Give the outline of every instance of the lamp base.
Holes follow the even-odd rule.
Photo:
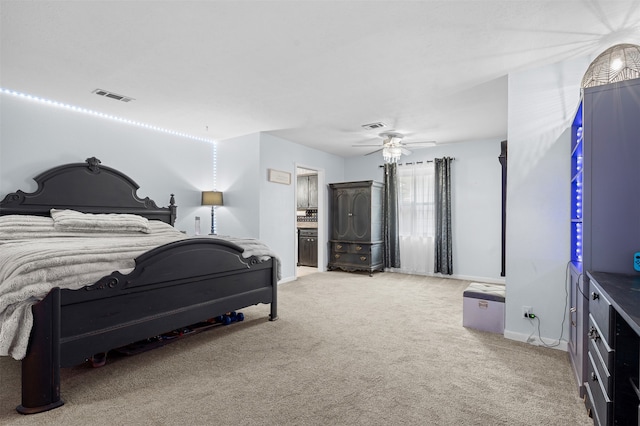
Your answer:
[[[214,212],[215,206],[211,206],[211,233],[208,235],[216,235],[215,228],[215,219]]]

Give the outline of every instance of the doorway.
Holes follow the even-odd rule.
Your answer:
[[[324,259],[326,255],[325,218],[324,210],[326,194],[324,187],[324,171],[316,168],[302,165],[296,165],[296,196],[295,249],[296,278],[323,270]]]

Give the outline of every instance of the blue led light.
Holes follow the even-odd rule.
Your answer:
[[[144,123],[91,110],[84,108],[63,103],[31,95],[0,87],[0,93],[9,95],[52,106],[61,108],[106,119],[132,125],[143,128],[194,140],[216,144],[215,141],[207,138],[198,137],[181,132],[175,131]]]
[[[582,172],[584,164],[582,141],[584,135],[581,120],[581,111],[576,116],[574,123],[575,133],[573,142],[574,150],[573,154],[572,175],[575,179],[572,185],[572,196],[574,200],[574,204],[572,216],[572,220],[576,221],[572,227],[572,245],[573,261],[582,262],[582,225],[581,221],[583,212],[582,208],[583,178]]]

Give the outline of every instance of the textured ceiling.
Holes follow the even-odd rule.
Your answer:
[[[0,87],[202,137],[219,140],[262,131],[342,156],[363,155],[368,148],[350,146],[376,137],[377,131],[365,131],[360,125],[380,121],[407,135],[406,141],[434,140],[440,143],[507,138],[507,75],[511,72],[553,63],[568,58],[597,54],[614,44],[625,42],[640,44],[640,2],[607,0],[539,1],[510,0],[506,1],[399,1],[0,1],[1,24]],[[136,99],[128,104],[91,93],[97,87]]]

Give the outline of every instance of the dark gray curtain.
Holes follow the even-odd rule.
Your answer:
[[[451,219],[451,182],[450,184],[451,163],[452,159],[448,157],[434,159],[435,167],[435,246],[435,253],[434,272],[451,275],[453,271],[452,244]]]
[[[383,206],[383,226],[384,258],[383,263],[385,268],[400,268],[400,263],[399,236],[398,213],[398,204],[397,193],[398,189],[397,182],[397,163],[388,163],[384,165],[384,181]]]

